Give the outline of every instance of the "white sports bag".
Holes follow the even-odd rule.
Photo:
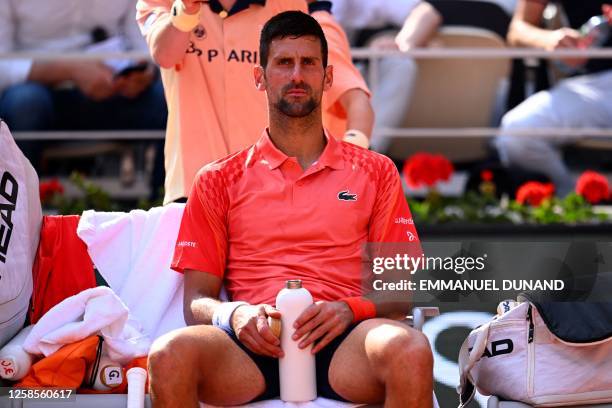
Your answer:
[[[17,146],[5,123],[0,120],[0,347],[4,344],[23,327],[32,291],[32,266],[38,244],[42,218],[38,178],[34,169]]]
[[[612,401],[612,304],[600,303],[591,304],[581,303],[533,303],[526,301],[521,303],[514,302],[513,306],[490,322],[473,330],[463,344],[459,355],[460,383],[458,390],[460,397],[460,408],[464,408],[473,397],[476,387],[482,395],[495,395],[505,400],[518,401],[538,407],[547,407],[603,403]]]

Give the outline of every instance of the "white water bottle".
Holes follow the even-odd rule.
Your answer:
[[[34,357],[23,349],[23,345],[27,336],[28,336],[34,325],[30,325],[22,330],[0,350],[0,378],[6,379],[12,381],[16,381],[21,379],[26,376],[30,369]]]
[[[293,324],[302,312],[313,303],[313,299],[309,291],[302,287],[302,280],[288,280],[285,287],[278,294],[276,300],[276,307],[281,313],[281,347],[284,353],[284,357],[279,359],[280,399],[286,402],[302,402],[314,400],[317,396],[315,355],[311,354],[312,345],[304,349],[297,348],[300,340],[294,341],[291,337],[294,332]]]

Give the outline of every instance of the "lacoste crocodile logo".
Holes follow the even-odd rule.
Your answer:
[[[357,201],[357,194],[348,193],[350,192],[347,190],[345,190],[338,193],[338,199],[344,201]]]

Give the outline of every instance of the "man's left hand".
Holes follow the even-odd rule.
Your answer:
[[[344,332],[353,321],[353,314],[351,309],[345,302],[339,301],[333,302],[319,301],[306,308],[294,323],[295,332],[291,338],[295,341],[300,340],[298,346],[303,349],[316,342],[312,350],[313,355],[329,344],[336,337]]]

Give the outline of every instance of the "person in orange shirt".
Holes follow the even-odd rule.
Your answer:
[[[275,296],[287,279],[300,279],[316,301],[303,311],[293,327],[285,327],[302,348],[311,347],[316,356],[318,394],[324,397],[363,403],[385,403],[386,407],[409,407],[428,408],[432,406],[433,369],[432,352],[424,335],[388,317],[405,316],[410,305],[406,295],[390,301],[387,293],[374,292],[362,268],[363,246],[367,243],[402,243],[411,252],[421,248],[395,165],[385,156],[331,137],[323,128],[321,96],[333,86],[334,68],[327,64],[327,43],[320,25],[308,14],[289,10],[270,19],[261,31],[260,64],[254,71],[256,89],[267,94],[269,125],[253,146],[201,168],[186,203],[171,268],[185,275],[184,314],[188,326],[158,338],[149,352],[150,391],[154,406],[196,407],[200,401],[216,405],[235,405],[279,396],[278,359],[283,357],[283,350],[267,324],[267,317],[280,317],[273,305]],[[224,285],[232,302],[219,302],[220,286]]]
[[[212,0],[204,4],[197,0],[139,0],[137,6],[137,18],[155,61],[160,64],[168,108],[168,121],[166,134],[165,159],[166,174],[164,203],[185,199],[197,172],[202,166],[246,147],[254,142],[258,133],[266,124],[265,96],[251,87],[251,68],[260,61],[257,50],[258,34],[265,21],[280,12],[287,10],[307,10],[306,0]],[[326,126],[332,127],[336,137],[341,137],[348,130],[345,137],[361,145],[367,145],[373,124],[373,112],[369,99],[369,91],[362,77],[352,65],[349,54],[339,58],[332,52],[331,64],[343,71],[343,79],[331,90],[325,104],[324,116]],[[347,43],[341,52],[346,54],[350,51]]]

